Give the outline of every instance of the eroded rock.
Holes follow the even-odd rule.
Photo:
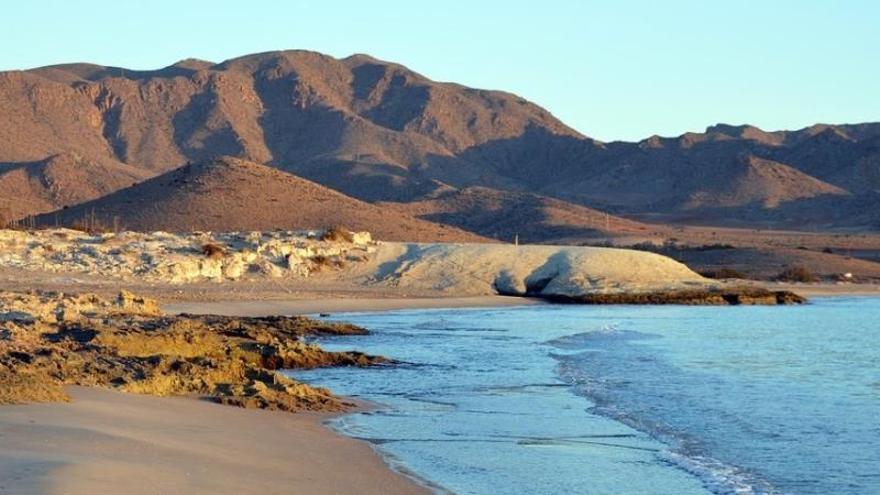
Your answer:
[[[124,291],[114,298],[46,292],[18,293],[0,292],[0,324],[0,404],[65,400],[63,385],[105,386],[127,392],[160,395],[199,394],[225,404],[290,411],[303,410],[341,410],[351,405],[334,396],[327,390],[300,383],[277,372],[281,369],[332,366],[367,366],[385,362],[384,358],[356,352],[330,352],[302,340],[303,336],[325,334],[363,334],[367,331],[354,325],[318,321],[304,317],[274,317],[256,318],[194,315],[163,315],[154,301]]]
[[[183,234],[130,232],[95,234],[66,229],[51,229],[26,232],[0,229],[0,265],[50,272],[77,272],[128,279],[135,277],[150,281],[177,284],[207,281],[221,282],[251,277],[270,278],[293,277],[304,278],[323,266],[314,260],[336,257],[351,260],[365,260],[378,246],[367,232],[348,233],[346,239],[337,240],[309,231],[236,232],[226,233],[195,232]]]

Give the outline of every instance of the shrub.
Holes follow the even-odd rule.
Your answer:
[[[92,235],[106,233],[117,233],[123,230],[120,224],[118,216],[114,216],[111,223],[108,223],[97,216],[94,210],[84,215],[79,220],[72,223],[68,228],[79,231]]]
[[[352,233],[346,229],[340,226],[333,226],[328,229],[321,235],[320,240],[325,241],[333,241],[338,242],[342,241],[347,242],[352,242],[354,238]]]
[[[345,261],[338,257],[334,256],[332,257],[324,255],[316,255],[311,258],[312,263],[314,264],[316,269],[331,268],[343,268],[345,265]]]
[[[780,281],[791,282],[814,282],[819,279],[807,268],[802,266],[794,266],[785,269],[775,278]]]
[[[13,216],[11,210],[7,208],[0,208],[0,229],[5,228],[13,223]]]
[[[225,248],[221,245],[216,243],[205,243],[201,248],[202,254],[208,258],[217,258],[225,256],[226,252]]]

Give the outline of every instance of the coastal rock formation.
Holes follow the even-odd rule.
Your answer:
[[[177,285],[199,282],[229,283],[275,279],[307,281],[311,284],[332,284],[354,290],[389,289],[435,296],[492,295],[528,296],[556,300],[615,303],[647,301],[676,303],[735,304],[750,302],[772,303],[777,297],[769,292],[759,296],[757,290],[731,287],[728,283],[705,278],[669,257],[645,251],[598,247],[494,244],[400,243],[373,241],[367,232],[353,233],[340,229],[318,232],[191,233],[185,234],[128,232],[95,234],[63,229],[27,232],[0,230],[0,266],[52,272],[70,272],[97,275],[125,281],[147,281],[151,283]],[[779,302],[794,302],[794,298],[780,296]]]
[[[717,282],[706,279],[670,258],[646,252],[611,248],[531,245],[443,244],[410,244],[384,245],[377,253],[383,268],[377,275],[376,282],[406,287],[441,291],[526,296],[575,296],[591,293],[651,292],[686,288],[701,289],[719,286]]]
[[[324,239],[322,231],[281,231],[216,234],[201,232],[188,234],[123,232],[91,234],[77,230],[54,229],[31,231],[0,230],[0,265],[53,272],[78,272],[129,279],[133,277],[172,284],[205,281],[237,280],[248,276],[265,277],[307,277],[314,272],[341,267],[364,260],[377,247],[367,232],[351,233],[342,238]]]
[[[668,257],[647,252],[612,248],[529,245],[525,246],[472,244],[397,244],[384,246],[376,252],[380,268],[375,274],[374,283],[451,293],[477,293],[535,297],[557,302],[592,304],[697,304],[720,305],[757,304],[769,305],[802,303],[806,300],[792,293],[772,291],[756,287],[731,285],[702,277],[683,264]]]
[[[0,292],[0,404],[66,400],[63,385],[80,385],[112,388],[127,392],[157,395],[197,394],[224,404],[286,411],[309,410],[341,410],[351,405],[335,397],[329,391],[297,382],[277,372],[281,369],[333,366],[366,366],[385,362],[384,358],[353,352],[330,352],[302,341],[303,336],[325,334],[365,334],[366,330],[352,325],[320,322],[304,317],[239,318],[218,316],[162,315],[154,301],[122,292],[116,298],[43,292],[25,293]]]

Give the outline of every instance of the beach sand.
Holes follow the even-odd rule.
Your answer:
[[[0,408],[0,494],[85,494],[108,493],[143,494],[242,494],[427,493],[425,489],[388,468],[368,444],[339,436],[321,424],[327,415],[238,409],[189,398],[164,398],[125,394],[97,389],[70,387],[73,402],[7,406]]]

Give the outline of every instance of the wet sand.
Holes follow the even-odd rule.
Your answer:
[[[428,493],[425,489],[387,467],[367,444],[337,435],[320,423],[328,416],[308,413],[293,414],[222,406],[190,398],[164,398],[125,394],[89,388],[71,387],[72,403],[0,406],[0,494],[84,494],[107,493],[146,494],[190,493],[195,494],[329,494],[338,493],[385,494]]]

